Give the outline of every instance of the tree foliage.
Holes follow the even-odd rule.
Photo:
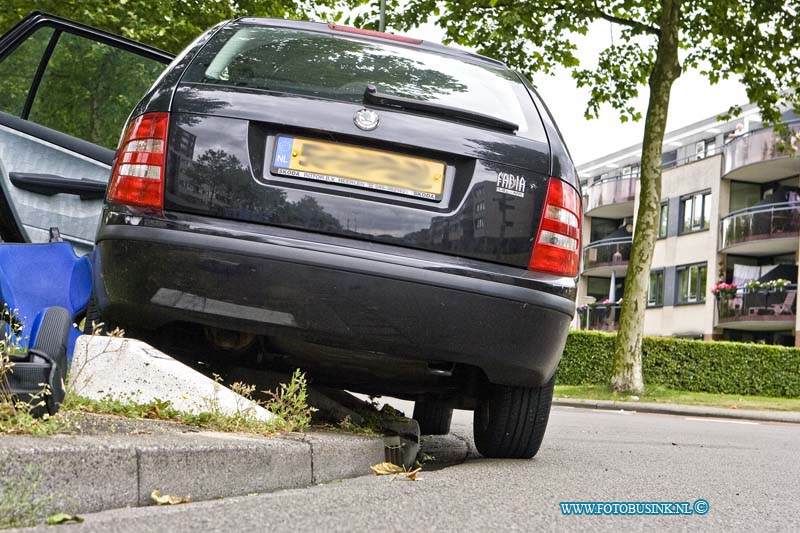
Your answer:
[[[672,83],[687,69],[698,69],[712,83],[733,77],[744,83],[749,99],[760,107],[764,121],[784,130],[779,123],[782,111],[788,107],[800,112],[800,0],[599,0],[478,0],[466,3],[460,0],[389,0],[389,27],[404,31],[431,20],[445,31],[447,41],[477,49],[481,53],[501,60],[526,74],[552,73],[558,65],[569,68],[578,86],[590,91],[585,113],[587,118],[597,117],[604,104],[616,109],[622,121],[642,119],[642,113],[632,103],[646,85],[650,92],[642,146],[640,200],[616,346],[611,384],[618,390],[642,389],[641,354],[644,315],[651,260],[657,234],[657,216],[661,193],[661,156]],[[585,35],[595,21],[609,21],[619,29],[609,45],[599,53],[596,64],[582,66],[576,54],[575,36]],[[377,26],[377,0],[364,0],[371,7],[355,21]],[[736,115],[740,110],[733,105],[726,115]]]
[[[5,32],[33,11],[42,11],[111,32],[176,54],[208,28],[221,21],[242,16],[259,16],[300,19],[323,19],[343,2],[339,0],[4,0],[0,15],[0,32]]]
[[[446,41],[474,48],[480,53],[498,59],[530,76],[538,73],[551,74],[557,66],[569,67],[579,87],[589,87],[591,92],[586,111],[587,118],[596,118],[602,104],[609,104],[620,112],[621,120],[640,119],[643,115],[630,104],[647,83],[655,62],[660,29],[657,25],[663,2],[657,0],[539,0],[535,2],[508,0],[479,0],[471,2],[456,0],[389,0],[388,27],[404,31],[432,20],[445,31]],[[730,78],[739,79],[745,86],[749,99],[761,108],[765,121],[778,123],[782,106],[800,106],[800,97],[795,90],[800,83],[800,0],[767,1],[760,0],[684,0],[681,4],[680,46],[682,70],[697,69],[713,83]],[[582,66],[576,55],[575,37],[587,33],[591,24],[599,19],[613,23],[621,30],[599,55],[597,65]],[[370,0],[373,10],[361,15],[355,22],[377,28],[376,0]],[[739,110],[734,106],[730,111],[734,114]]]

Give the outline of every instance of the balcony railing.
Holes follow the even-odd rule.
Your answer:
[[[632,241],[632,237],[625,237],[621,238],[608,239],[597,241],[586,246],[584,250],[584,270],[602,267],[622,266],[627,265],[630,257]]]
[[[759,329],[767,329],[757,327],[759,323],[766,326],[770,323],[778,323],[776,327],[782,327],[780,323],[785,323],[786,329],[794,329],[796,310],[797,285],[791,285],[783,289],[760,289],[753,291],[740,289],[736,294],[718,298],[717,303],[719,321],[721,325],[747,322]]]
[[[721,151],[720,147],[713,145],[709,145],[703,152],[690,154],[679,159],[663,161],[661,167],[665,170],[675,168],[706,159],[719,154]]]
[[[790,133],[782,138],[771,128],[764,128],[752,131],[733,140],[724,146],[723,153],[723,175],[726,175],[740,168],[756,163],[792,157],[800,146],[800,123],[787,124]]]
[[[721,220],[721,249],[725,249],[737,244],[754,241],[783,238],[796,238],[800,233],[800,203],[794,202],[786,202],[754,207],[740,210],[731,213]]]
[[[612,332],[618,330],[621,305],[615,304],[594,304],[580,307],[578,309],[580,321],[580,329]]]
[[[627,203],[634,201],[638,187],[638,177],[621,177],[617,178],[601,180],[593,183],[588,187],[588,202],[585,210],[587,213],[600,207]]]
[[[679,159],[664,161],[661,166],[664,170],[671,169],[692,163],[718,155],[723,152],[721,147],[711,145],[701,154],[694,153],[685,156]],[[619,169],[614,172],[604,173],[601,181],[609,181],[621,179],[630,179],[637,180],[640,176],[640,167],[636,166],[626,171]],[[589,188],[593,185],[589,183]]]

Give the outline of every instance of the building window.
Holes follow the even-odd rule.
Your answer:
[[[708,229],[710,221],[711,201],[711,193],[707,192],[705,193],[697,193],[681,199],[681,208],[682,218],[681,233],[689,233]]]
[[[485,211],[485,201],[481,201],[476,204],[476,211],[479,212]]]
[[[702,264],[688,265],[677,267],[678,291],[678,303],[683,304],[705,302],[707,265],[704,263]]]
[[[660,205],[659,217],[658,238],[663,238],[667,237],[668,217],[669,207],[666,202]]]
[[[662,152],[662,168],[670,168],[676,165],[677,161],[677,150],[670,150],[672,151]]]
[[[648,307],[663,306],[664,284],[664,270],[659,271],[651,271],[648,292],[648,298],[647,303]]]
[[[485,222],[483,218],[477,218],[475,222],[475,225],[476,229],[481,229],[485,227]]]

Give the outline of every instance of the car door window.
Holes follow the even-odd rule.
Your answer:
[[[0,63],[0,110],[19,117],[23,115],[27,98],[38,68],[53,34],[54,30],[50,27],[45,27],[37,30],[28,38],[13,50]]]
[[[112,149],[116,147],[122,126],[131,110],[164,68],[163,63],[113,46],[64,31],[59,38],[45,69],[28,116],[29,120],[84,140]]]

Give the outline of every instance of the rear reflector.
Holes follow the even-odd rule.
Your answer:
[[[159,208],[163,208],[163,187],[165,152],[169,115],[165,111],[142,114],[131,121],[120,144],[111,178],[108,195],[108,201],[129,205]]]
[[[569,185],[557,178],[550,178],[548,188],[545,206],[537,238],[529,264],[529,269],[572,277],[577,276],[580,262],[581,218],[581,202],[578,192]]]
[[[412,38],[406,36],[390,34],[373,30],[364,29],[341,25],[329,24],[328,26],[331,30],[363,35],[396,41],[405,43],[418,45],[423,43],[423,40]]]

